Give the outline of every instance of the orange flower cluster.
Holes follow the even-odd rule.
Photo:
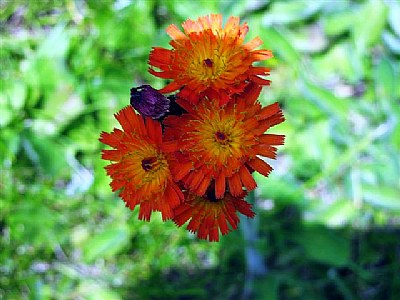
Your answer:
[[[271,50],[255,50],[262,42],[258,37],[244,44],[248,28],[246,23],[240,25],[239,17],[230,17],[222,28],[222,16],[214,14],[183,22],[183,33],[173,24],[166,29],[172,39],[170,43],[172,49],[154,47],[149,56],[150,74],[173,81],[158,91],[147,85],[131,89],[131,104],[115,115],[122,128],[109,133],[102,132],[100,139],[102,143],[111,146],[113,150],[103,150],[102,158],[113,162],[105,168],[112,180],[111,185],[113,191],[120,190],[120,196],[131,210],[139,205],[139,219],[149,221],[153,211],[161,212],[163,220],[172,219],[178,227],[189,221],[187,228],[201,239],[218,242],[220,234],[224,235],[237,228],[239,221],[238,212],[249,217],[254,217],[253,206],[244,200],[245,196],[257,186],[252,174],[255,170],[266,177],[273,169],[262,157],[275,159],[277,146],[284,144],[284,135],[266,134],[268,129],[284,121],[282,111],[277,103],[264,107],[257,100],[264,85],[268,85],[269,81],[261,77],[270,74],[266,67],[253,66],[254,62],[272,58]],[[175,95],[164,96],[164,94],[176,91]]]

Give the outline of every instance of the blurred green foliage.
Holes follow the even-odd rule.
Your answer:
[[[266,261],[267,274],[251,279],[251,299],[400,299],[400,89],[400,3],[395,0],[338,1],[306,0],[181,1],[137,0],[100,1],[90,0],[2,0],[0,4],[1,16],[0,165],[1,171],[0,194],[0,299],[240,299],[250,276],[244,254],[249,241],[245,230],[234,232],[217,243],[198,241],[183,229],[177,229],[172,222],[164,223],[155,215],[151,223],[137,221],[137,211],[130,212],[110,189],[100,156],[99,132],[111,130],[116,124],[113,113],[128,104],[130,88],[147,82],[159,88],[166,83],[147,74],[147,58],[152,46],[168,47],[169,38],[164,31],[167,25],[212,12],[239,16],[250,25],[249,39],[258,35],[276,56],[265,64],[272,68],[272,85],[264,90],[261,100],[266,104],[277,100],[283,105],[287,121],[273,130],[287,135],[285,146],[274,164],[275,172],[267,179],[259,177],[255,204],[258,212],[256,248]]]

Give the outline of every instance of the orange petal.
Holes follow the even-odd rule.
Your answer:
[[[162,143],[162,131],[160,122],[154,120],[146,117],[145,120],[145,124],[147,131],[148,135],[157,145],[161,145]]]
[[[168,49],[163,48],[159,47],[153,47],[149,55],[149,61],[150,65],[157,67],[161,69],[168,70],[169,64],[171,63],[173,56],[174,52]]]
[[[123,131],[120,130],[115,128],[113,132],[112,133],[102,132],[101,133],[99,141],[114,148],[116,148],[120,143],[123,136]]]
[[[242,166],[239,171],[239,173],[241,181],[248,191],[254,190],[257,186],[257,184],[256,182],[250,173],[246,166]]]
[[[263,44],[263,41],[258,37],[256,37],[247,43],[242,46],[246,49],[246,50],[251,51],[257,48],[258,47]]]
[[[274,145],[284,145],[285,135],[268,134],[264,134],[259,137],[259,141],[261,144]]]
[[[263,108],[262,109],[260,113],[259,118],[261,120],[268,118],[274,115],[274,114],[278,114],[282,111],[281,110],[279,106],[279,103],[276,102]]]
[[[262,61],[273,57],[273,54],[271,50],[255,50],[257,51],[252,51],[251,54],[252,59],[256,61]]]
[[[223,176],[222,172],[215,180],[215,195],[217,199],[223,198],[224,195],[226,190],[226,179],[224,174]]]
[[[152,68],[150,68],[149,67],[148,72],[151,74],[157,77],[159,77],[165,79],[170,79],[172,76],[171,72],[165,71],[157,71]],[[161,93],[161,90],[160,91]]]
[[[261,174],[267,177],[270,173],[272,171],[272,167],[270,165],[259,158],[257,157],[253,158],[255,159],[250,160],[247,164],[256,171]]]
[[[230,17],[229,17],[225,26],[225,31],[228,32],[232,31],[231,35],[232,34],[235,34],[235,31],[238,31],[239,27],[240,20],[239,17],[236,17],[232,16]]]
[[[261,144],[253,147],[253,150],[255,154],[274,159],[276,158],[276,154],[277,148],[270,146],[266,144]]]
[[[210,184],[211,179],[210,178],[209,176],[205,176],[204,178],[197,189],[197,194],[203,196],[206,192],[207,189]]]
[[[235,209],[244,215],[245,215],[248,217],[252,218],[256,215],[255,214],[252,210],[252,205],[246,201],[244,200],[238,199],[234,202],[235,208]]]
[[[230,230],[227,224],[227,221],[225,217],[225,214],[222,213],[218,219],[218,225],[222,234],[223,235],[224,235],[228,234]]]
[[[237,173],[232,176],[228,178],[229,187],[230,193],[234,196],[239,196],[243,193],[242,184],[241,179],[240,181],[240,177]]]
[[[124,108],[118,112],[115,116],[115,117],[121,125],[124,131],[127,132],[134,133],[136,132],[142,135],[145,135],[145,128],[144,123],[141,117],[138,116],[135,112],[132,106],[129,105]]]
[[[188,163],[180,164],[170,172],[174,175],[173,176],[175,181],[179,181],[189,173],[193,168],[193,163],[191,162],[186,162]]]
[[[167,34],[174,40],[178,40],[187,39],[187,36],[179,30],[177,26],[174,24],[172,24],[168,26],[166,30]]]
[[[270,85],[270,80],[263,79],[257,76],[251,76],[251,81],[257,84],[262,86],[266,85]]]
[[[123,152],[122,154],[121,151],[117,150],[102,150],[102,154],[101,158],[105,160],[116,161],[120,161],[123,156]]]
[[[181,85],[178,84],[174,81],[170,83],[163,88],[158,91],[161,93],[170,93],[175,91],[181,88]]]
[[[171,140],[173,141],[164,142],[161,147],[161,150],[165,153],[169,153],[177,151],[178,149],[177,141],[175,140]]]

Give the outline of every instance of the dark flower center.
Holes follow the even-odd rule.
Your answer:
[[[150,157],[142,160],[142,167],[146,172],[151,170],[155,167],[157,160],[157,158],[156,157]]]
[[[225,134],[225,133],[218,131],[215,133],[215,135],[218,141],[224,142],[227,138]]]
[[[210,68],[213,66],[213,61],[209,58],[208,58],[203,61],[206,66]]]

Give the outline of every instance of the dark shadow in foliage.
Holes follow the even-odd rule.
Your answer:
[[[302,223],[299,209],[294,206],[287,206],[283,208],[277,208],[274,212],[266,213],[261,219],[263,223],[261,227],[262,233],[266,240],[265,251],[270,272],[265,278],[259,279],[254,299],[265,299],[266,294],[271,295],[271,291],[265,290],[272,287],[275,291],[271,299],[330,299],[334,300],[347,299],[364,299],[368,300],[379,299],[398,299],[400,295],[400,276],[398,271],[400,267],[400,230],[388,227],[363,231],[346,228],[334,229],[319,225],[310,226]]]
[[[164,299],[179,300],[189,300],[194,299],[205,300],[214,299],[218,300],[233,299],[240,299],[243,287],[245,268],[243,248],[243,243],[240,231],[237,231],[223,238],[222,238],[220,251],[217,266],[213,267],[208,266],[206,261],[202,267],[188,267],[170,269],[163,272],[157,269],[150,272],[150,277],[138,283],[138,286],[129,288],[124,299],[143,299],[160,300]],[[200,261],[205,259],[200,257]]]

